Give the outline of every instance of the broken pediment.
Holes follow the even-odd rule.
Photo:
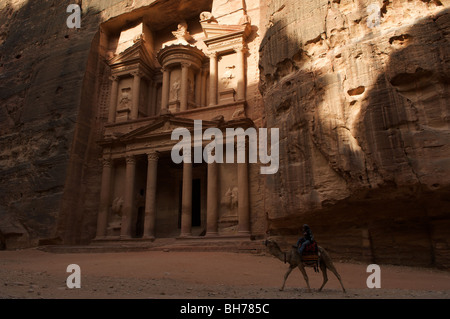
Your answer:
[[[133,65],[137,65],[141,64],[151,68],[155,67],[154,66],[153,58],[146,47],[144,38],[138,38],[132,46],[128,48],[124,51],[110,59],[108,62],[112,70],[119,69],[123,67]]]
[[[120,137],[120,141],[124,142],[134,140],[149,139],[166,135],[166,136],[170,136],[175,129],[180,128],[185,128],[190,131],[194,131],[194,120],[190,119],[183,118],[170,116],[164,116],[152,123],[132,131]],[[203,128],[216,127],[221,123],[221,119],[217,121],[202,121]]]
[[[247,15],[244,14],[241,18],[238,24],[224,24],[218,23],[214,16],[208,12],[203,12],[200,16],[201,21],[200,21],[205,37],[203,41],[209,50],[216,51],[217,49],[221,50],[221,49],[238,45],[243,45],[246,39],[250,34],[252,30],[250,20]]]

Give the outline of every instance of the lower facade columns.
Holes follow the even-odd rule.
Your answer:
[[[111,159],[103,159],[103,166],[101,186],[100,199],[100,208],[98,216],[96,238],[98,239],[106,237],[106,231],[108,220],[109,209],[111,196],[111,179],[112,163]]]
[[[145,213],[144,230],[143,237],[149,239],[154,239],[155,237],[156,208],[156,199],[157,177],[157,167],[159,155],[155,152],[147,153],[148,162],[146,191],[145,206]]]
[[[125,192],[123,208],[123,212],[121,229],[120,238],[123,239],[131,238],[131,220],[133,212],[134,200],[134,190],[135,180],[136,164],[136,160],[134,156],[130,155],[126,157],[125,189]]]
[[[250,235],[250,221],[249,198],[249,194],[248,171],[248,157],[246,153],[246,160],[242,163],[237,163],[238,190],[238,234],[243,235]],[[238,147],[242,147],[239,144]]]
[[[208,164],[207,177],[207,223],[206,236],[218,236],[218,182],[218,165],[215,161]]]
[[[187,163],[183,160],[183,171],[182,194],[182,201],[181,224],[181,232],[180,237],[186,237],[192,235],[192,175],[193,163]]]

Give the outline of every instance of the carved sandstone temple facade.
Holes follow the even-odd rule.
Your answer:
[[[107,61],[110,69],[109,100],[107,116],[103,137],[98,143],[103,149],[100,201],[95,241],[165,238],[190,238],[225,237],[248,238],[252,235],[249,178],[249,163],[187,163],[175,164],[171,158],[171,150],[178,141],[171,139],[172,130],[180,127],[187,128],[194,136],[194,120],[202,120],[204,130],[210,127],[220,128],[225,136],[225,128],[246,128],[255,126],[254,118],[248,117],[249,104],[247,100],[248,76],[249,37],[252,33],[251,20],[242,1],[234,1],[239,6],[231,13],[220,14],[220,0],[212,8],[212,12],[206,11],[200,13],[199,20],[178,21],[177,28],[154,31],[150,22],[140,19],[122,28]]]

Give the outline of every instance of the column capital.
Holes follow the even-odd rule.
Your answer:
[[[187,68],[191,67],[192,64],[188,62],[181,62],[181,67],[183,68]]]
[[[132,165],[136,164],[136,159],[134,155],[127,155],[126,158],[126,163],[128,164],[132,164]]]
[[[109,78],[110,80],[114,82],[119,81],[119,76],[115,75],[111,75]]]
[[[211,59],[217,59],[218,53],[217,51],[211,51],[205,54]]]
[[[154,151],[147,153],[148,162],[149,161],[157,161],[159,160],[159,156],[158,152]]]
[[[246,53],[248,50],[247,46],[245,45],[247,44],[240,44],[233,46],[233,50],[237,53],[238,52]]]
[[[167,66],[162,66],[161,68],[161,72],[165,73],[163,72],[169,72],[170,70],[171,69]]]
[[[142,72],[138,70],[139,71],[134,71],[130,73],[134,76],[132,77],[142,77],[144,76],[143,72]]]
[[[103,158],[101,159],[102,165],[104,168],[108,168],[111,167],[112,163],[112,159],[110,158]]]

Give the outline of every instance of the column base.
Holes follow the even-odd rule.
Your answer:
[[[154,241],[155,239],[155,237],[151,235],[147,235],[149,236],[143,236],[142,239],[147,240]]]
[[[218,237],[219,235],[219,233],[217,232],[209,232],[205,234],[205,237]]]

